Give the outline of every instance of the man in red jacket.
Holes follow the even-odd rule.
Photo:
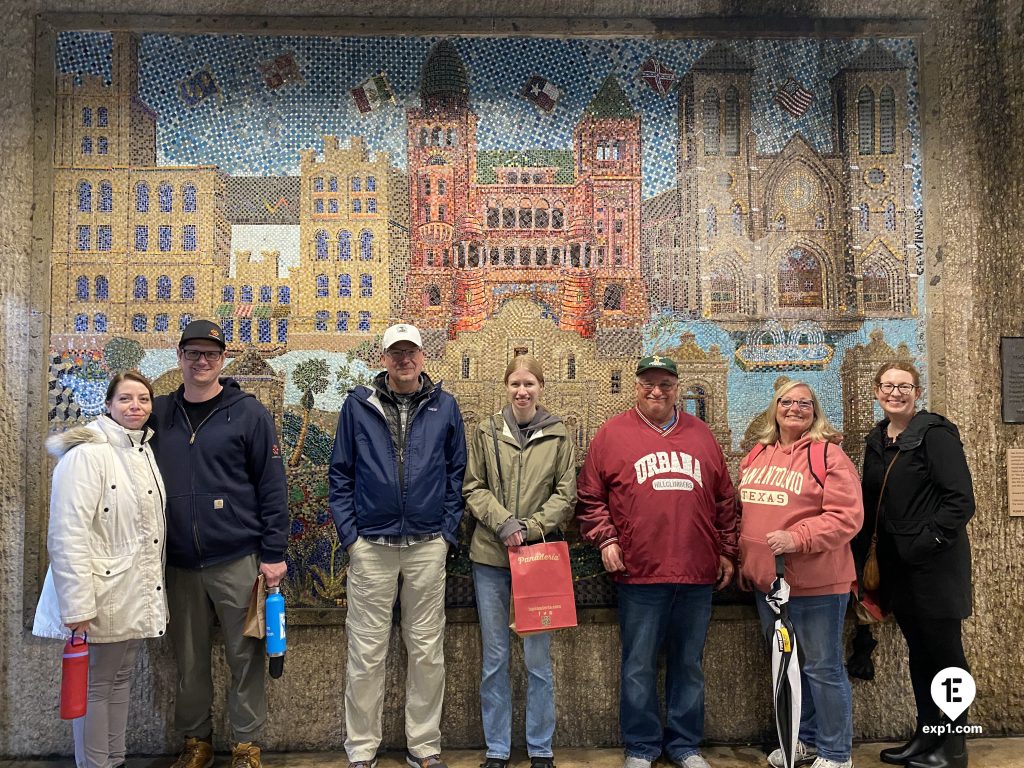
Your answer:
[[[709,768],[699,750],[704,724],[703,648],[711,616],[711,591],[725,587],[732,578],[737,550],[737,520],[734,490],[722,451],[706,424],[676,407],[678,376],[675,361],[654,355],[640,360],[636,372],[635,407],[608,420],[594,436],[579,481],[577,514],[584,539],[600,548],[604,567],[617,583],[622,656],[621,669],[620,723],[625,745],[625,768],[648,768],[664,751],[679,768]],[[666,648],[666,724],[661,725],[657,688],[658,655],[663,644]]]

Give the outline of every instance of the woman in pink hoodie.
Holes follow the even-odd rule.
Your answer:
[[[739,492],[742,505],[740,539],[741,583],[755,590],[755,601],[762,625],[767,632],[776,618],[764,599],[775,577],[775,555],[785,555],[785,577],[791,588],[789,610],[802,654],[802,698],[797,765],[813,764],[812,768],[852,768],[852,692],[843,664],[842,632],[847,603],[856,576],[849,542],[861,527],[863,512],[860,479],[850,459],[835,442],[841,437],[826,419],[812,389],[802,382],[789,380],[775,391],[770,413],[756,446],[740,464]],[[771,766],[784,766],[781,748],[768,756]]]

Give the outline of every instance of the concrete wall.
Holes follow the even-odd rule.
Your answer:
[[[990,735],[1024,733],[1024,659],[1018,650],[1024,631],[1024,520],[1007,517],[1005,448],[1024,446],[1022,429],[999,422],[999,336],[1024,334],[1024,261],[1016,251],[1024,230],[1024,54],[1018,39],[1024,31],[1022,0],[920,0],[902,3],[896,16],[891,2],[789,0],[785,2],[543,2],[379,2],[369,7],[349,1],[292,0],[287,9],[297,16],[406,13],[456,17],[448,28],[458,33],[462,18],[498,18],[494,31],[512,31],[507,12],[550,19],[526,22],[528,28],[565,33],[573,20],[657,18],[650,31],[742,34],[770,27],[780,32],[850,34],[890,33],[900,27],[921,29],[921,75],[928,276],[927,338],[932,374],[930,403],[961,425],[980,503],[971,530],[975,559],[976,616],[966,624],[966,644],[979,692],[971,717]],[[37,556],[39,542],[24,542],[25,509],[43,499],[45,474],[39,467],[45,330],[47,263],[32,247],[49,222],[33,220],[33,66],[37,13],[90,12],[102,29],[124,24],[124,14],[160,14],[169,7],[153,0],[59,3],[54,0],[5,0],[0,38],[0,265],[0,489],[0,734],[0,757],[68,753],[71,730],[56,715],[58,669],[56,645],[32,638],[24,627],[23,576]],[[341,748],[344,639],[341,626],[306,626],[293,629],[286,677],[272,684],[267,746],[272,749]],[[558,700],[559,744],[602,745],[617,743],[617,629],[601,612],[575,630],[560,633],[553,644]],[[752,612],[719,610],[707,644],[708,738],[717,741],[758,740],[770,725],[765,662]],[[894,737],[906,732],[913,716],[904,646],[893,625],[881,628],[875,682],[855,684],[855,728],[858,738]],[[169,752],[179,743],[170,726],[174,666],[166,643],[151,643],[138,666],[129,733],[130,751]],[[477,694],[479,651],[476,624],[452,622],[448,634],[449,681],[444,724],[446,747],[481,744]],[[404,673],[398,638],[388,682],[385,742],[402,746],[401,704]],[[174,7],[184,31],[229,30],[225,23],[193,21],[210,10],[210,3],[182,0]],[[224,0],[216,6],[222,14],[280,14],[280,3]],[[321,32],[317,23],[282,19],[282,28]],[[738,13],[770,17],[767,23],[723,21]],[[219,734],[224,734],[222,703],[216,713]],[[331,25],[340,32],[354,31],[359,25]]]

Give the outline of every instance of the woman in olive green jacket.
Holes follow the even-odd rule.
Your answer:
[[[470,549],[482,641],[481,709],[487,752],[482,768],[507,768],[511,747],[511,691],[508,667],[510,636],[508,624],[511,583],[507,548],[541,540],[559,529],[572,514],[576,499],[576,474],[574,445],[561,419],[547,412],[538,402],[544,387],[543,369],[534,356],[517,356],[504,372],[509,403],[502,411],[481,422],[470,441],[464,488],[465,506],[477,521]],[[524,637],[524,659],[528,677],[526,712],[526,740],[532,768],[553,768],[552,738],[556,721],[548,632]]]

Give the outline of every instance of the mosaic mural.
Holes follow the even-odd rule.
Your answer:
[[[50,425],[56,431],[100,413],[105,380],[114,371],[138,367],[165,393],[180,384],[172,350],[181,327],[195,317],[215,318],[223,325],[232,359],[227,368],[274,413],[287,452],[291,510],[290,597],[298,607],[344,607],[346,566],[326,504],[326,472],[338,410],[349,388],[376,372],[382,329],[400,318],[423,328],[429,372],[458,397],[469,430],[502,404],[501,374],[511,356],[529,351],[546,362],[546,405],[565,418],[582,456],[600,423],[629,405],[634,360],[655,351],[679,362],[681,405],[707,422],[734,464],[749,445],[750,424],[766,406],[778,376],[801,377],[814,387],[854,459],[875,415],[868,381],[879,360],[923,354],[923,232],[916,50],[912,40],[698,40],[385,37],[344,38],[63,32],[57,46],[53,165]],[[572,541],[579,602],[599,606],[609,598],[596,553]],[[450,562],[449,604],[472,604],[467,561],[461,554]]]

